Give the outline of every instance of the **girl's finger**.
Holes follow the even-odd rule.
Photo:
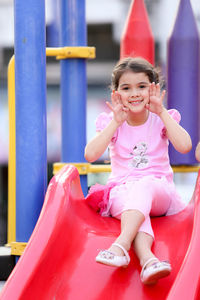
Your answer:
[[[163,90],[161,94],[161,98],[160,96],[161,102],[163,102],[166,92],[166,90]]]
[[[153,81],[150,85],[149,91],[149,95],[151,96],[155,96],[156,94],[156,89],[155,84]]]
[[[160,85],[158,82],[155,87],[156,96],[159,97],[160,97]]]
[[[106,101],[106,105],[110,108],[111,111],[114,111],[113,107],[110,102]]]
[[[156,86],[154,81],[152,84],[152,95],[155,96],[156,94]]]
[[[121,96],[118,91],[114,91],[113,95],[113,99],[116,104],[120,104],[119,103],[121,104]]]
[[[114,90],[111,94],[111,100],[112,104],[115,104],[115,98],[114,94],[115,96],[115,92]]]
[[[150,83],[149,88],[149,95],[152,96],[153,94],[153,85],[154,84]]]

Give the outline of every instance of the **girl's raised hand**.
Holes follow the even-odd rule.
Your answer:
[[[150,111],[157,114],[158,115],[160,115],[164,108],[163,103],[164,97],[166,92],[165,90],[161,92],[160,89],[160,84],[155,84],[154,82],[149,85],[149,102],[150,103],[146,104],[146,108]]]
[[[113,112],[114,120],[121,125],[127,118],[129,109],[122,104],[121,98],[120,94],[116,91],[113,91],[111,95],[111,99],[112,105],[110,102],[106,102],[107,105],[111,110]]]

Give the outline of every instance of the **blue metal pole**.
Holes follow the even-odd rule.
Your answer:
[[[47,154],[46,131],[46,61],[45,28],[45,1],[37,0],[15,0],[14,6],[15,18],[15,72],[16,94],[16,241],[27,242],[33,230],[39,215],[44,199],[47,183]]]
[[[61,157],[63,162],[74,162],[76,163],[85,162],[84,157],[84,149],[86,142],[86,59],[66,59],[61,61],[61,87],[62,109],[62,153]],[[61,0],[61,46],[86,46],[86,32],[85,9],[85,0]],[[81,176],[81,183],[84,194],[87,194],[87,176]]]
[[[59,34],[58,21],[59,17],[58,12],[59,0],[51,0],[51,4],[53,12],[54,12],[53,17],[50,24],[48,25],[47,30],[47,47],[58,47],[59,45]]]

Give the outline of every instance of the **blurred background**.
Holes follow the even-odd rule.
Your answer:
[[[120,45],[120,41],[130,5],[133,0],[86,0],[86,15],[88,38],[88,46],[92,46],[96,47],[96,59],[87,61],[87,67],[88,90],[87,113],[87,139],[89,140],[95,133],[94,120],[101,111],[107,109],[104,102],[110,99],[110,92],[109,88],[111,72],[114,65],[119,58]],[[14,53],[14,0],[0,0],[0,120],[1,124],[0,129],[0,244],[6,243],[7,220],[7,199],[8,143],[9,132],[8,123],[8,106],[7,83],[7,69],[9,61]],[[52,175],[52,163],[60,161],[61,133],[60,92],[59,84],[60,82],[60,63],[53,58],[47,57],[47,143],[49,174],[50,178]],[[164,76],[165,76],[166,58],[167,40],[173,27],[179,3],[179,0],[144,0],[147,10],[156,45],[155,50],[155,64],[161,67]],[[60,24],[59,9],[59,0],[46,0],[46,47],[54,47],[59,46],[59,28]],[[191,0],[191,2],[199,30],[200,31],[200,0]],[[102,159],[107,159],[106,153]]]

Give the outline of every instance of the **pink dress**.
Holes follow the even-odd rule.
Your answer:
[[[177,213],[185,207],[176,191],[173,179],[173,172],[169,162],[168,149],[169,142],[166,136],[163,121],[155,114],[150,112],[148,119],[144,124],[137,126],[131,126],[125,121],[116,131],[109,145],[109,150],[112,170],[107,185],[108,189],[102,203],[100,212],[102,216],[107,216],[111,215],[119,219],[122,212],[131,209],[137,209],[144,214],[145,220],[139,231],[145,231],[153,236],[153,232],[151,226],[149,216],[169,215]],[[112,119],[112,113],[101,113],[96,120],[96,131],[100,131],[104,129]],[[168,111],[171,116],[178,122],[180,122],[180,113],[173,109]],[[95,192],[100,186],[93,187],[89,195]]]

